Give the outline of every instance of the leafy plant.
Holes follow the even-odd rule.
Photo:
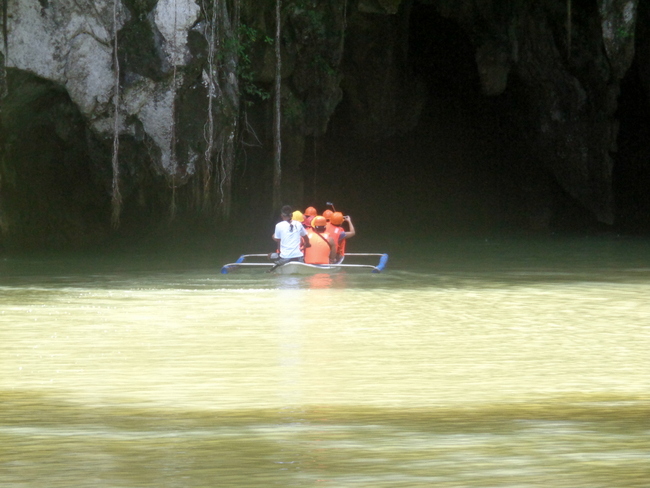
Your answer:
[[[255,43],[259,40],[267,44],[273,44],[273,39],[267,36],[260,36],[260,32],[256,29],[245,24],[241,24],[239,28],[239,34],[236,38],[226,39],[224,48],[236,51],[239,62],[237,68],[237,74],[240,80],[242,92],[252,98],[257,98],[261,100],[266,100],[270,98],[270,93],[254,83],[255,73],[252,68],[252,62],[250,54]],[[247,105],[252,105],[254,101],[249,99],[243,102]]]

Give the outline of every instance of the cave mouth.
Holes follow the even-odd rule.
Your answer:
[[[3,232],[0,236],[0,245],[10,249],[51,248],[68,248],[102,241],[107,236],[106,220],[110,206],[110,197],[94,172],[90,154],[93,138],[83,117],[63,87],[23,71],[8,69],[7,73],[8,93],[3,102],[1,143],[3,148],[1,174],[1,200],[0,217]]]
[[[338,195],[342,207],[350,208],[366,222],[372,222],[374,228],[381,228],[389,221],[393,227],[423,231],[464,232],[496,225],[495,216],[500,213],[498,199],[500,182],[495,176],[495,155],[485,158],[487,141],[501,147],[497,135],[486,129],[495,126],[493,106],[498,102],[481,96],[473,48],[466,34],[455,22],[442,18],[432,5],[414,5],[411,13],[405,69],[425,86],[427,94],[418,123],[414,128],[395,127],[394,135],[375,139],[359,134],[350,118],[350,100],[345,93],[330,122],[325,144],[328,154],[323,154],[319,169],[319,179],[326,184],[318,189],[316,201]],[[497,150],[491,143],[486,152]]]
[[[622,81],[616,116],[620,123],[617,144],[617,151],[614,155],[613,182],[616,205],[616,215],[617,227],[626,232],[637,232],[646,233],[650,232],[650,222],[647,217],[650,213],[650,163],[650,101],[642,80],[638,64],[635,59]]]
[[[518,107],[517,95],[521,89],[513,75],[504,94],[488,97],[482,93],[475,58],[475,49],[467,34],[456,21],[441,17],[435,6],[414,3],[410,12],[406,69],[425,83],[427,98],[416,128],[387,138],[370,140],[356,135],[348,117],[350,100],[344,97],[332,118],[326,145],[330,154],[324,155],[321,172],[337,182],[320,199],[339,193],[348,207],[352,207],[366,219],[434,233],[496,233],[521,230],[578,229],[595,225],[596,219],[564,191],[550,173],[534,164],[521,135],[521,128],[515,126],[509,114]]]

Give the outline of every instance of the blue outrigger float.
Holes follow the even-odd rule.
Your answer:
[[[221,274],[228,274],[235,271],[251,271],[257,269],[265,269],[273,273],[286,275],[291,274],[311,275],[321,273],[337,273],[341,271],[369,271],[372,273],[379,273],[384,270],[388,260],[388,254],[376,253],[346,253],[344,257],[337,263],[325,265],[310,264],[294,261],[278,266],[274,263],[269,261],[260,263],[259,258],[264,258],[268,260],[268,254],[245,254],[240,256],[236,262],[224,265],[221,269]],[[344,259],[351,257],[375,257],[379,259],[378,265],[364,264],[353,264],[343,263]],[[258,261],[250,261],[246,262],[247,259],[258,259]]]

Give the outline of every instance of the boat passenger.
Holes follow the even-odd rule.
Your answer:
[[[279,253],[274,253],[269,256],[275,263],[277,267],[291,261],[303,261],[304,258],[301,249],[301,244],[308,245],[307,233],[301,223],[297,222],[293,220],[293,211],[290,205],[284,205],[281,210],[281,215],[282,221],[275,226],[275,230],[272,239],[279,243]]]
[[[331,217],[329,224],[327,226],[327,232],[333,237],[337,247],[337,261],[341,259],[344,256],[345,252],[346,243],[348,239],[356,235],[355,229],[350,217],[351,216],[345,216],[340,212],[334,212]],[[349,231],[345,231],[342,225],[344,221],[348,223],[349,227]]]
[[[317,217],[317,212],[315,208],[311,206],[304,211],[305,221],[302,223],[308,227],[311,227],[311,221],[316,215]]]
[[[304,215],[298,210],[297,210],[292,213],[292,220],[295,221],[299,222],[304,224],[304,219],[305,221]]]
[[[293,212],[292,216],[292,220],[296,222],[300,222],[307,232],[309,232],[309,227],[306,226],[304,222],[305,220],[304,215],[299,211],[297,210]],[[302,239],[300,248],[304,255],[305,243],[305,239]]]
[[[312,221],[312,230],[308,235],[311,246],[305,249],[305,263],[310,264],[329,264],[335,262],[336,256],[336,246],[333,238],[326,233],[326,219],[322,216],[316,216]]]
[[[335,226],[329,219],[326,226],[326,231],[333,239],[338,249],[340,237],[345,230],[340,226]]]

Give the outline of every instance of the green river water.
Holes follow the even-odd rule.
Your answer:
[[[389,252],[392,256],[385,273],[303,277],[275,276],[262,273],[219,275],[220,266],[244,252],[266,251],[242,246],[218,251],[136,251],[89,255],[0,257],[0,487],[531,487],[650,487],[650,240],[641,238],[556,236],[547,238],[453,239],[436,242],[407,242],[390,249],[352,247],[351,251]]]

